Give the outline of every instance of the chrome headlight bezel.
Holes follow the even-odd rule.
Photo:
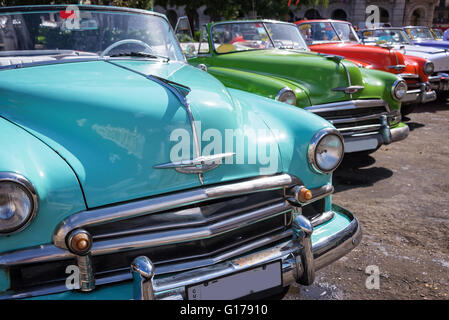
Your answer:
[[[339,131],[333,128],[324,128],[316,133],[312,138],[309,145],[308,152],[308,159],[310,167],[316,172],[322,174],[329,174],[336,170],[341,163],[343,159],[344,155],[344,140]],[[331,169],[324,169],[319,165],[316,154],[318,147],[324,138],[331,135],[335,136],[340,140],[341,146],[341,154],[338,160],[335,164]]]
[[[287,87],[283,87],[278,93],[275,98],[275,100],[281,102],[296,106],[296,95],[293,90]],[[287,102],[286,100],[289,99],[285,97],[290,96],[291,102]]]
[[[7,183],[14,184],[22,190],[30,201],[30,208],[31,208],[25,217],[20,223],[13,227],[4,230],[0,229],[0,236],[13,234],[21,231],[27,227],[34,218],[38,209],[38,195],[34,187],[28,179],[19,174],[11,172],[0,172],[0,183]]]
[[[431,75],[434,71],[434,63],[430,61],[427,61],[424,65],[423,70],[424,74],[429,75]]]
[[[399,79],[394,82],[394,83],[391,90],[391,94],[394,100],[401,101],[407,94],[408,87],[406,81],[402,79]],[[400,90],[401,89],[405,90],[404,91],[404,94],[401,96],[398,94]]]

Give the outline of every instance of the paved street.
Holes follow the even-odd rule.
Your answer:
[[[284,299],[449,299],[449,105],[432,103],[419,107],[405,119],[411,130],[409,137],[405,140],[382,148],[370,156],[348,156],[334,175],[335,194],[333,198],[334,202],[354,212],[360,220],[364,234],[361,244],[348,255],[318,273],[316,283],[310,287],[292,287]],[[365,283],[369,275],[364,272],[368,266],[377,266],[380,272],[380,289],[366,289]]]

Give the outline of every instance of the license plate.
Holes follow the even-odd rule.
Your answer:
[[[266,265],[230,275],[187,287],[187,295],[189,300],[230,300],[246,296],[250,294],[260,292],[269,289],[282,286],[281,265],[280,260]]]
[[[369,138],[365,139],[345,141],[345,152],[355,152],[376,149],[378,145],[378,141],[377,138]]]

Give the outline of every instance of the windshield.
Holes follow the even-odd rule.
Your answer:
[[[230,23],[221,23],[213,26],[211,31],[214,48],[217,53],[227,53],[240,51],[257,50],[272,48],[275,48],[269,37],[267,31],[262,22],[238,22]]]
[[[434,40],[434,38],[429,28],[405,28],[406,31],[410,38],[414,40]]]
[[[121,11],[117,10],[109,11],[104,8],[90,9],[86,7],[70,6],[61,10],[60,6],[48,10],[7,13],[0,13],[0,58],[5,57],[32,56],[34,60],[53,60],[55,55],[75,56],[97,56],[104,52],[109,56],[125,55],[132,52],[145,53],[142,57],[150,56],[167,57],[171,60],[185,61],[181,50],[167,21],[163,18],[156,15]],[[114,44],[116,45],[105,52],[103,51]]]
[[[365,44],[380,44],[384,43],[393,44],[405,44],[409,45],[412,44],[407,36],[403,30],[397,29],[380,29],[376,30],[366,30],[362,32],[363,38]]]
[[[282,49],[290,49],[309,50],[306,44],[301,36],[299,31],[295,25],[286,24],[280,23],[264,23],[276,47]]]
[[[341,22],[315,22],[311,23],[307,22],[299,25],[299,29],[304,39],[306,40],[307,44],[312,44],[330,42],[360,42],[360,41],[355,31],[351,25],[347,23]]]

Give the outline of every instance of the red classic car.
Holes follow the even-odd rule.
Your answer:
[[[374,46],[367,45],[363,45],[353,27],[349,22],[333,20],[304,20],[296,22],[304,38],[312,51],[327,54],[342,56],[362,67],[384,71],[396,74],[400,76],[407,81],[408,89],[406,98],[403,101],[402,113],[407,114],[411,112],[416,104],[428,102],[436,100],[436,93],[430,87],[428,80],[434,69],[433,63],[423,58],[405,55],[398,51],[394,50],[390,47],[382,44]]]

